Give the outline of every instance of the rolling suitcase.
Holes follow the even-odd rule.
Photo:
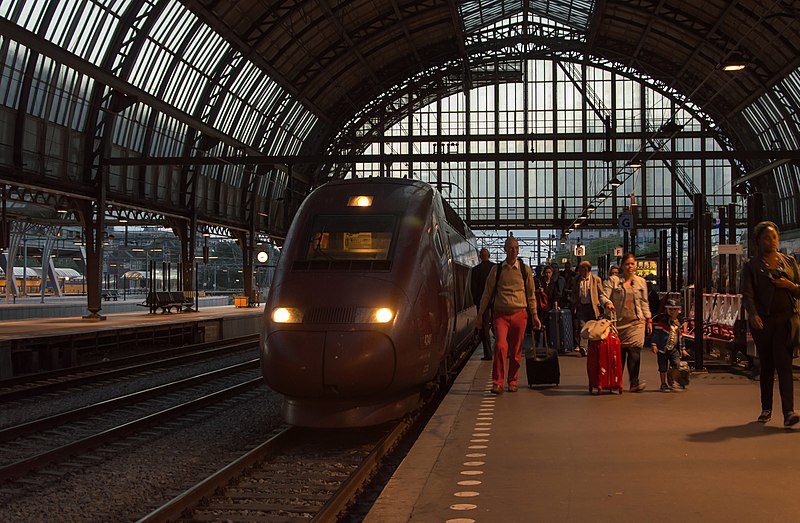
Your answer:
[[[552,346],[561,354],[571,351],[575,348],[572,315],[569,309],[549,310],[549,319],[548,332]]]
[[[558,354],[555,349],[547,347],[538,347],[534,346],[525,356],[527,379],[530,388],[549,386],[557,386],[560,382],[560,368]]]
[[[598,395],[604,390],[617,390],[619,394],[623,393],[621,343],[616,331],[612,329],[604,340],[589,340],[588,344],[587,365],[587,372],[589,380],[589,392],[591,393],[596,389]]]

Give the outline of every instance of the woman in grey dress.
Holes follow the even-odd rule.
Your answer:
[[[631,392],[642,392],[647,385],[639,379],[641,352],[643,348],[645,339],[645,333],[652,334],[652,320],[647,297],[648,293],[646,280],[635,274],[636,262],[635,255],[629,252],[624,254],[621,260],[621,271],[619,275],[610,276],[604,284],[604,294],[611,301],[610,310],[615,310],[617,317],[617,328],[621,343],[623,367],[627,364]]]

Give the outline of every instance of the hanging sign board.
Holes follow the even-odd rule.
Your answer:
[[[616,246],[614,249],[614,256],[617,257],[621,257],[623,254],[623,247],[621,246]]]
[[[574,255],[577,257],[581,257],[585,256],[585,245],[576,245],[574,248]]]
[[[744,254],[744,245],[738,244],[720,244],[717,252],[721,255],[740,255]]]
[[[632,229],[634,224],[634,219],[632,214],[628,212],[624,212],[619,215],[618,221],[620,228],[627,231]]]

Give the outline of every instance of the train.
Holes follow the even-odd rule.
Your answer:
[[[359,178],[329,182],[313,190],[301,205],[289,229],[265,308],[260,353],[261,371],[268,386],[284,396],[282,414],[289,425],[320,428],[357,427],[377,425],[401,417],[419,406],[423,391],[441,382],[453,362],[475,347],[474,322],[477,314],[469,286],[471,270],[478,262],[475,234],[435,188],[423,181],[393,178]]]

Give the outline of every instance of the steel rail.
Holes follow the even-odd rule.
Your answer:
[[[204,499],[212,495],[219,489],[230,483],[235,478],[240,476],[248,468],[254,464],[267,458],[274,452],[287,445],[295,439],[295,434],[300,430],[294,427],[287,427],[279,433],[191,488],[142,518],[136,523],[151,523],[169,521],[173,521],[181,517],[186,510],[197,505]]]
[[[75,409],[6,428],[0,430],[0,444],[20,437],[49,429],[61,425],[72,422],[158,396],[189,387],[221,377],[252,368],[257,368],[260,360],[256,358],[244,362],[176,381],[153,387],[140,391],[113,398]]]
[[[178,417],[182,415],[208,405],[245,392],[255,387],[263,385],[263,379],[259,377],[248,381],[170,408],[146,416],[134,421],[129,422],[46,452],[24,459],[4,467],[0,468],[0,481],[18,478],[31,471],[56,461],[73,456],[127,436],[146,428]]]
[[[337,490],[331,499],[326,502],[311,520],[312,523],[324,523],[338,520],[339,515],[343,513],[377,470],[384,458],[391,453],[415,422],[411,417],[405,417],[385,436],[377,444],[360,465]]]

